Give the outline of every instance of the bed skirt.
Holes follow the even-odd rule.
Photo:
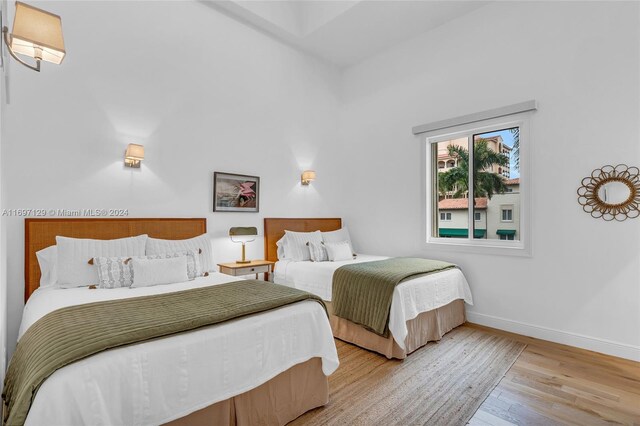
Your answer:
[[[406,349],[402,350],[391,336],[385,338],[369,331],[363,327],[350,321],[332,314],[331,302],[326,302],[330,314],[330,321],[334,337],[361,347],[381,354],[389,358],[405,359],[407,355],[432,341],[440,340],[442,336],[456,327],[466,322],[465,308],[463,299],[458,299],[442,307],[420,314],[414,319],[407,321],[408,335],[405,340]]]
[[[284,425],[310,410],[328,404],[328,380],[322,371],[322,362],[320,358],[313,358],[305,362],[296,365],[263,384],[249,391],[223,401],[218,402],[186,416],[165,424],[169,426],[176,426],[261,425]]]

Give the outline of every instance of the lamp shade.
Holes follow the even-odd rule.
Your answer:
[[[246,242],[253,241],[257,235],[257,227],[232,227],[229,231],[229,235],[232,241],[237,242]]]
[[[316,172],[312,170],[306,170],[302,173],[301,178],[301,180],[302,184],[307,185],[316,179]]]
[[[125,154],[125,158],[131,160],[135,160],[139,161],[144,160],[144,147],[143,145],[135,144],[129,144],[127,147]]]
[[[56,64],[60,64],[65,56],[65,52],[61,20],[60,16],[48,12],[34,7],[21,2],[16,2],[16,7],[13,26],[13,30],[11,36],[11,49],[17,53]]]

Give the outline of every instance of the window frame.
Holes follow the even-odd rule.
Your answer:
[[[513,217],[515,208],[513,204],[503,204],[501,205],[500,206],[500,213],[501,211],[500,222],[503,223],[513,223],[514,221]],[[504,212],[506,211],[510,211],[511,213],[511,219],[504,219]]]
[[[424,234],[423,246],[427,249],[441,249],[475,253],[522,256],[530,257],[532,252],[530,214],[531,176],[530,178],[531,162],[530,113],[526,112],[503,117],[494,118],[427,132],[419,135],[423,148],[423,182],[425,186],[423,193],[424,198],[422,203],[424,210],[423,218]],[[468,137],[473,144],[473,134],[482,133],[515,127],[519,127],[520,147],[520,227],[519,232],[520,240],[479,239],[471,238],[473,234],[470,230],[467,238],[455,238],[434,237],[432,232],[437,218],[434,214],[434,193],[437,194],[437,190],[433,191],[438,170],[437,165],[437,158],[434,157],[433,144],[463,137]],[[473,229],[472,224],[475,224],[474,209],[468,209],[468,229]],[[471,162],[474,150],[470,149]]]

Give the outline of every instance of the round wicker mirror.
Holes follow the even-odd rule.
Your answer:
[[[630,167],[623,164],[615,166],[607,165],[593,171],[589,177],[585,177],[582,181],[582,186],[577,190],[579,203],[585,211],[595,218],[601,218],[607,221],[623,221],[629,218],[636,218],[640,216],[640,170],[636,167]]]

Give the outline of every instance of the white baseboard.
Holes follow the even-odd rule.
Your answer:
[[[562,344],[576,347],[610,355],[635,361],[640,361],[640,347],[587,336],[520,322],[489,315],[472,312],[467,312],[467,318],[469,322],[514,333]]]

